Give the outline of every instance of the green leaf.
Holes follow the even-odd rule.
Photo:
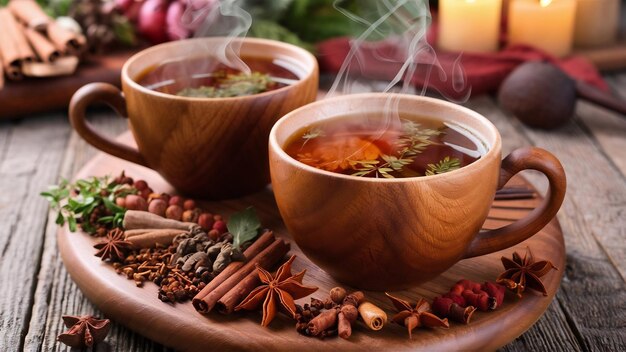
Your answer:
[[[435,164],[428,164],[426,169],[425,175],[429,176],[437,174],[440,174],[452,171],[461,168],[461,163],[460,159],[456,158],[452,158],[447,156]]]
[[[231,216],[228,221],[227,226],[228,231],[233,235],[233,246],[236,248],[240,248],[242,244],[253,239],[257,236],[261,226],[260,220],[258,218],[255,210],[252,206],[243,211],[232,215]]]
[[[64,218],[62,213],[60,211],[57,215],[55,223],[60,226],[63,226],[65,223],[65,218]]]
[[[109,223],[113,222],[114,218],[114,216],[103,216],[105,217],[100,217],[98,220],[99,223]]]
[[[71,232],[75,232],[77,228],[77,224],[76,219],[72,216],[71,216],[67,218],[68,225]]]
[[[125,16],[113,14],[113,32],[117,40],[121,43],[128,46],[134,46],[137,42],[137,38],[132,24]]]
[[[107,176],[78,180],[72,184],[64,179],[60,181],[59,185],[49,187],[49,190],[41,193],[50,203],[51,208],[59,211],[55,222],[60,225],[68,224],[70,230],[75,231],[79,223],[82,229],[90,234],[96,232],[96,225],[92,223],[91,216],[96,209],[106,208],[105,213],[112,216],[97,219],[96,221],[100,223],[106,223],[108,228],[109,223],[121,224],[126,209],[118,206],[113,201],[116,196],[132,193],[136,193],[137,190],[127,185],[118,185],[113,182],[112,183]]]
[[[55,199],[55,195],[54,195],[50,192],[42,192],[41,191],[40,196],[42,196],[48,199]]]
[[[108,209],[116,213],[125,212],[125,209],[119,206],[112,202],[109,198],[105,197],[102,197],[102,201],[107,209]]]

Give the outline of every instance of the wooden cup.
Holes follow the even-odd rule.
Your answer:
[[[310,259],[339,281],[358,288],[374,290],[393,290],[407,288],[432,279],[462,259],[486,254],[512,246],[534,235],[555,216],[565,196],[566,178],[562,166],[553,155],[539,148],[524,148],[516,150],[501,161],[501,138],[495,126],[479,114],[464,107],[436,99],[417,96],[373,93],[342,96],[313,103],[291,112],[278,121],[271,131],[269,143],[272,186],[280,213],[295,242]],[[341,116],[382,111],[391,98],[401,114],[416,114],[436,118],[459,125],[486,145],[488,152],[478,160],[458,170],[432,176],[394,179],[357,177],[320,170],[293,159],[283,149],[289,138],[300,129],[313,123]],[[513,175],[525,169],[538,170],[547,176],[550,188],[542,204],[523,219],[499,229],[479,232],[486,218],[497,189],[502,188]]]
[[[267,139],[272,125],[284,114],[314,100],[318,89],[318,68],[316,60],[309,52],[295,46],[275,41],[259,39],[239,39],[241,56],[267,58],[283,62],[300,78],[296,83],[276,90],[254,95],[229,98],[191,98],[162,93],[141,86],[134,80],[145,71],[165,61],[203,56],[208,56],[207,49],[224,43],[224,38],[197,38],[161,44],[144,50],[129,59],[123,67],[121,76],[123,92],[111,85],[103,83],[93,83],[80,88],[74,95],[70,103],[69,114],[72,125],[88,143],[109,154],[156,170],[179,191],[190,196],[211,199],[221,199],[241,196],[261,189],[269,183]],[[103,102],[114,108],[122,117],[128,117],[130,127],[139,149],[128,147],[100,134],[85,119],[85,109],[94,102]]]

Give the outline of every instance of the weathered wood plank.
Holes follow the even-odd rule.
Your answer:
[[[581,348],[571,327],[567,324],[564,310],[555,299],[541,319],[529,330],[510,344],[504,347],[502,351],[518,351],[541,350],[568,351],[580,350]],[[498,129],[502,137],[503,156],[518,148],[528,146],[529,142],[518,130],[519,126],[503,117],[501,112],[493,103],[489,97],[483,96],[471,100],[465,105],[470,108],[479,112],[489,119]],[[534,183],[539,190],[545,190],[545,182]],[[561,289],[557,294],[557,298],[562,293]],[[531,172],[524,172],[526,177]]]
[[[600,149],[605,155],[607,159],[619,169],[623,177],[626,177],[626,118],[619,114],[583,101],[579,101],[576,112],[576,116],[585,128],[589,130],[594,139],[599,145]],[[607,77],[605,78],[618,94],[621,94],[626,101],[626,81],[620,82],[614,77]]]
[[[0,282],[2,282],[4,294],[0,295],[0,330],[3,334],[0,344],[0,350],[5,351],[17,350],[22,347],[30,318],[33,292],[37,284],[37,273],[40,265],[43,237],[48,211],[46,201],[37,195],[47,184],[56,180],[69,132],[68,125],[61,122],[63,118],[59,113],[49,116],[0,125],[3,134],[7,134],[6,130],[10,130],[10,138],[3,139],[3,152],[0,162],[0,218],[4,222],[0,229]]]
[[[45,230],[45,238],[40,269],[38,275],[39,279],[33,300],[32,316],[24,345],[24,350],[63,351],[70,351],[68,347],[56,341],[56,336],[65,329],[61,319],[62,315],[78,315],[91,314],[97,316],[103,315],[85,298],[69,276],[57,252],[56,243],[56,234],[57,228],[54,222],[54,214],[50,213],[48,217],[48,225]],[[107,351],[111,350],[126,351],[163,351],[168,349],[130,331],[119,324],[114,323],[112,329],[104,343],[97,346],[97,351]],[[59,177],[70,178],[96,153],[95,149],[85,143],[76,133],[72,133],[67,147],[64,151],[64,159],[58,163],[62,165]],[[114,136],[127,129],[125,121],[107,112],[99,112],[94,114],[93,123],[104,133]],[[57,182],[56,178],[50,182]]]
[[[573,247],[576,253],[585,253],[585,257],[570,257],[562,290],[544,316],[535,326],[505,349],[510,351],[523,350],[580,350],[579,340],[586,349],[601,349],[605,342],[609,347],[624,346],[624,340],[612,326],[624,326],[624,306],[615,307],[615,302],[625,302],[623,282],[603,253],[589,231],[599,220],[594,220],[591,216],[580,219],[579,215],[585,213],[590,204],[580,209],[567,203],[559,217],[563,225],[569,252]],[[66,314],[95,313],[93,306],[87,302],[66,273],[54,246],[56,229],[53,224],[47,224],[44,249],[39,274],[40,282],[35,293],[33,311],[28,335],[24,346],[26,350],[67,350],[55,342],[56,335],[62,330],[60,315]],[[506,151],[529,143],[525,137],[517,131],[519,125],[505,118],[498,110],[479,99],[471,102],[472,107],[490,116],[505,137],[504,146]],[[99,346],[98,350],[127,350],[156,351],[164,349],[114,323],[114,328],[104,345]],[[62,175],[70,178],[93,154],[92,148],[87,146],[74,135],[64,163]],[[124,122],[101,116],[97,122],[100,127],[113,132],[123,130]],[[578,342],[569,327],[575,327],[574,334],[579,334]],[[2,145],[2,129],[0,133],[0,156]],[[583,309],[572,314],[570,310],[578,310],[581,304]],[[57,182],[55,176],[47,183]],[[599,333],[607,329],[607,336]],[[3,204],[0,200],[0,218]],[[577,219],[568,221],[569,216]],[[585,314],[594,318],[588,320]],[[570,239],[573,232],[575,240]],[[565,324],[568,319],[571,325]]]
[[[558,215],[565,237],[568,259],[565,275],[557,300],[580,346],[585,349],[599,349],[618,350],[626,347],[626,336],[619,329],[623,324],[625,314],[626,288],[623,278],[623,270],[626,263],[623,255],[626,226],[624,212],[626,201],[626,188],[620,174],[603,155],[598,147],[578,124],[573,123],[559,130],[549,132],[527,129],[512,117],[501,112],[493,102],[485,101],[473,108],[484,114],[495,124],[505,137],[503,142],[518,145],[530,144],[545,148],[555,154],[562,161],[568,176],[568,193],[562,208]],[[544,177],[537,175],[529,175],[531,182],[535,183]],[[550,340],[560,340],[562,336],[554,335]],[[521,337],[526,340],[530,334],[526,334]],[[539,329],[539,324],[532,329]]]

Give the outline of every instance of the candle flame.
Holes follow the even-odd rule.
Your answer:
[[[552,0],[540,0],[540,5],[541,7],[545,7],[549,6],[552,2]]]

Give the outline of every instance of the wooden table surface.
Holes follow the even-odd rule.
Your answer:
[[[507,153],[515,148],[530,145],[542,147],[554,153],[564,165],[568,179],[568,193],[558,216],[564,233],[567,252],[567,263],[561,288],[544,316],[529,330],[502,350],[511,351],[541,350],[558,351],[597,350],[626,350],[626,118],[583,102],[578,103],[575,121],[558,130],[549,132],[530,129],[499,109],[491,96],[471,98],[466,105],[484,115],[497,126],[503,137],[503,152]],[[56,342],[56,336],[64,330],[60,315],[100,314],[78,289],[65,270],[56,246],[56,226],[47,202],[37,194],[62,178],[70,178],[95,154],[95,150],[72,132],[65,112],[38,115],[14,121],[0,121],[0,288],[0,351],[28,350],[33,351],[70,350],[66,346]],[[168,349],[114,323],[105,343],[98,345],[96,351],[159,351]],[[102,110],[94,113],[92,120],[101,130],[114,135],[126,130],[125,121],[114,116],[112,112]],[[615,91],[626,99],[626,71],[605,76]],[[541,176],[528,172],[528,179],[542,191],[547,185]]]

